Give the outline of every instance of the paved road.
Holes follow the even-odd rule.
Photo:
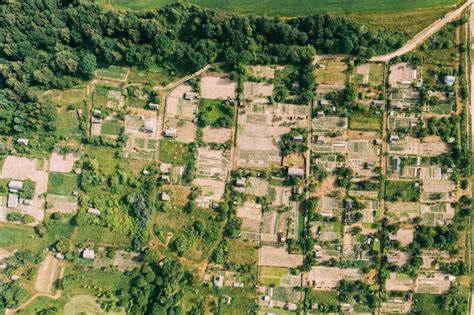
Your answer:
[[[462,13],[474,0],[469,0],[458,8],[446,14],[443,18],[439,19],[433,23],[416,35],[411,39],[403,46],[395,51],[385,55],[376,56],[370,59],[371,61],[378,62],[389,62],[392,58],[403,55],[409,52],[417,47],[447,24],[458,18]]]

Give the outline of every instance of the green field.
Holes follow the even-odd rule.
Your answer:
[[[351,113],[349,119],[349,125],[350,129],[359,130],[372,130],[377,131],[381,129],[381,121],[380,116],[376,116],[370,113]]]
[[[0,229],[0,248],[8,250],[12,250],[17,249],[26,248],[30,249],[37,248],[38,238],[32,228],[14,227],[10,227],[2,226]]]
[[[97,72],[96,73],[98,77],[111,80],[116,80],[125,81],[128,73],[128,69],[114,66],[104,69],[97,70]]]
[[[48,193],[60,195],[71,195],[73,191],[78,190],[78,177],[72,174],[54,173],[50,173],[48,180]]]
[[[385,200],[390,201],[416,202],[419,200],[420,193],[420,189],[417,182],[409,181],[385,181]]]
[[[122,125],[120,122],[114,121],[106,121],[102,124],[101,129],[101,133],[107,135],[120,135],[122,129]]]
[[[461,2],[458,0],[402,0],[398,1],[386,0],[341,0],[337,1],[331,0],[268,0],[264,1],[244,0],[190,0],[191,3],[202,6],[239,13],[248,13],[289,16],[302,15],[327,12],[328,13],[380,12],[393,12],[408,11],[425,8],[447,7]],[[106,5],[118,8],[129,8],[139,10],[151,9],[177,2],[174,0],[102,0]]]
[[[188,164],[189,160],[193,158],[190,155],[189,149],[187,144],[179,142],[172,140],[162,140],[160,143],[159,155],[160,161],[169,163],[178,164]]]

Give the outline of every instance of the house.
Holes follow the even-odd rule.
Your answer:
[[[444,77],[444,83],[448,86],[453,86],[455,82],[455,77],[450,75]]]
[[[401,159],[398,157],[393,157],[392,160],[392,170],[395,171],[399,171],[400,169],[401,163]]]
[[[221,275],[219,276],[214,277],[214,281],[213,279],[214,286],[218,288],[222,288],[224,285],[224,276]]]
[[[345,208],[348,209],[352,209],[354,205],[354,201],[351,199],[345,199]]]
[[[58,260],[64,260],[65,256],[61,253],[57,253],[55,256]]]
[[[87,248],[82,252],[82,257],[85,259],[94,260],[95,258],[95,254],[93,249]]]
[[[374,142],[375,145],[382,145],[382,139],[375,139]]]
[[[143,131],[147,133],[155,133],[157,128],[157,119],[155,118],[149,118],[145,120],[143,128]]]
[[[303,142],[304,139],[302,135],[297,135],[293,137],[293,141],[298,142]]]
[[[329,101],[324,99],[320,99],[322,100],[319,100],[319,104],[323,106],[325,106],[329,105]]]
[[[384,101],[382,100],[375,100],[371,103],[376,107],[380,107],[384,105]]]
[[[169,129],[166,129],[164,132],[165,137],[174,138],[178,137],[177,136],[177,130],[173,128]]]
[[[96,215],[100,215],[100,210],[96,208],[89,208],[87,212],[90,214]]]
[[[33,203],[34,202],[30,199],[24,199],[23,202],[24,205],[31,206]]]
[[[235,186],[240,187],[245,187],[246,185],[246,179],[244,178],[239,178],[235,180]]]
[[[297,81],[296,81],[292,83],[292,89],[294,90],[298,90],[300,87],[300,83]]]
[[[292,311],[296,311],[297,309],[297,305],[294,303],[287,303],[285,307],[287,310]]]
[[[325,137],[323,136],[318,136],[317,139],[316,143],[320,145],[325,144],[326,140],[325,142]]]
[[[9,208],[17,208],[19,203],[19,196],[16,194],[14,194],[11,193],[9,194],[8,195],[7,207]]]
[[[374,163],[368,162],[366,162],[365,165],[365,169],[371,170],[372,169],[375,167]]]
[[[160,172],[163,173],[169,173],[169,172],[171,169],[172,165],[168,163],[163,163],[161,164],[160,165]]]
[[[101,114],[102,115],[101,111],[96,109],[96,110],[93,111],[91,119],[91,122],[97,124],[97,123],[101,123],[102,122],[102,118]]]
[[[19,280],[20,278],[20,276],[14,274],[14,276],[13,274],[10,278],[10,280],[15,281]]]
[[[400,140],[399,136],[396,134],[390,134],[389,138],[389,142],[391,143],[395,143]]]
[[[160,196],[162,201],[169,201],[171,199],[171,195],[170,194],[166,192],[162,192]]]
[[[199,95],[195,92],[186,92],[184,95],[184,99],[187,100],[192,101],[190,100],[194,100],[194,98],[195,98]]]
[[[321,118],[325,117],[325,113],[322,111],[318,111],[317,114],[317,118]]]
[[[162,180],[166,183],[170,183],[171,181],[169,175],[162,175],[161,177],[161,181]]]
[[[150,102],[148,105],[148,106],[150,110],[158,110],[160,105],[156,103]]]
[[[242,288],[244,287],[244,283],[242,282],[233,282],[232,286],[235,288]]]
[[[29,140],[24,138],[19,138],[17,141],[17,142],[19,145],[28,146],[28,144]]]
[[[392,108],[395,109],[403,109],[404,107],[404,103],[400,101],[395,101],[391,103]]]
[[[288,170],[288,176],[297,177],[304,177],[305,172],[303,168],[291,167],[289,167]]]
[[[21,190],[23,189],[23,183],[24,185],[23,181],[13,180],[9,182],[8,187],[10,189]]]

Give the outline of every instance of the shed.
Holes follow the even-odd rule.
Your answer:
[[[19,200],[19,196],[16,194],[12,194],[11,192],[8,196],[7,207],[10,208],[17,208],[18,206]]]
[[[149,109],[152,110],[158,110],[160,105],[157,103],[150,102],[148,105]]]
[[[318,111],[317,113],[317,117],[320,118],[325,117],[325,113],[322,111]]]
[[[372,103],[374,106],[379,107],[383,106],[384,105],[384,101],[382,100],[374,100]]]
[[[8,187],[9,189],[22,190],[23,188],[23,183],[24,185],[23,181],[13,180],[9,182]]]
[[[166,129],[164,132],[165,137],[176,138],[177,136],[177,129],[171,128],[170,129]]]
[[[286,307],[289,311],[296,311],[297,309],[297,305],[294,303],[288,303],[287,302]]]
[[[171,199],[171,195],[170,194],[166,192],[162,192],[160,196],[162,201],[169,201]]]
[[[292,83],[292,89],[294,90],[298,90],[300,87],[300,83],[297,81],[296,81]]]
[[[85,260],[86,259],[94,260],[95,258],[95,253],[93,249],[87,248],[82,252],[82,256]]]
[[[325,144],[326,140],[325,141],[325,136],[318,136],[317,138],[317,142],[315,143],[320,144]]]
[[[160,165],[160,172],[165,173],[169,173],[169,172],[171,169],[172,165],[169,163],[163,163],[161,164]]]
[[[100,210],[96,208],[89,208],[87,212],[90,214],[96,215],[100,215]]]
[[[17,141],[18,144],[21,145],[28,146],[28,144],[29,140],[24,138],[19,138]]]
[[[24,199],[23,202],[24,205],[31,206],[33,203],[34,202],[30,199]]]
[[[237,180],[236,178],[235,185],[235,186],[240,187],[245,187],[246,185],[246,179],[244,178],[238,178]]]
[[[399,136],[396,134],[390,134],[389,141],[390,143],[394,143],[400,140]]]
[[[143,131],[147,133],[155,133],[157,128],[157,119],[155,118],[149,118],[144,121]]]
[[[289,167],[288,170],[288,176],[299,177],[304,177],[305,172],[303,168],[291,167]]]
[[[453,86],[455,82],[455,77],[450,75],[444,77],[444,83],[448,86]]]
[[[224,285],[224,276],[222,275],[221,275],[214,277],[214,278],[213,282],[215,287],[220,288],[222,288]]]
[[[302,135],[297,135],[293,137],[293,141],[298,142],[302,142],[304,139]]]
[[[320,101],[319,99],[319,104],[323,106],[329,105],[329,101],[325,99],[321,99]]]
[[[184,95],[184,99],[187,100],[192,100],[198,96],[196,92],[186,92]]]

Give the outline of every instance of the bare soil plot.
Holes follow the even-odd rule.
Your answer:
[[[383,314],[407,314],[411,312],[412,306],[412,301],[398,300],[397,301],[393,300],[394,301],[381,302],[381,307],[380,309]]]
[[[266,196],[268,191],[269,184],[267,180],[258,178],[256,177],[250,177],[246,179],[246,187],[235,187],[234,190],[240,192],[254,196]]]
[[[421,217],[423,220],[422,222],[427,225],[433,226],[436,225],[444,225],[448,221],[452,220],[454,218],[455,210],[450,203],[436,203],[432,204],[421,204]]]
[[[110,66],[110,67],[103,69],[96,70],[96,77],[100,79],[110,80],[113,81],[126,82],[129,73],[129,69],[115,66]]]
[[[327,197],[323,196],[325,197],[321,197],[318,206],[318,213],[319,213],[324,216],[331,217],[335,215],[336,213],[342,209],[343,204],[341,199],[332,197]]]
[[[263,246],[259,249],[259,253],[258,266],[268,266],[281,267],[294,268],[302,265],[303,261],[303,255],[297,254],[289,254],[286,249],[287,248],[281,247],[280,248],[269,246]]]
[[[348,128],[348,119],[345,117],[338,117],[334,116],[332,117],[327,117],[313,118],[312,122],[312,126],[315,131],[319,130],[323,131],[327,131],[340,130],[342,131]]]
[[[52,255],[48,254],[45,259],[41,264],[39,268],[38,273],[36,280],[35,286],[35,290],[42,293],[46,293],[51,294],[53,290],[53,286],[58,276],[59,261]]]
[[[413,241],[414,231],[413,229],[399,229],[397,232],[396,236],[398,241],[399,241],[402,246],[406,246],[410,244]]]
[[[270,80],[274,78],[276,69],[277,70],[282,70],[285,68],[282,66],[278,66],[274,67],[272,66],[268,66],[256,65],[258,66],[253,66],[249,67],[249,70],[252,76],[259,78],[269,79]]]
[[[238,208],[237,213],[237,217],[242,218],[242,225],[241,230],[254,233],[260,233],[260,226],[262,222],[262,205],[252,202],[246,201],[242,207]]]
[[[122,251],[118,251],[115,256],[112,262],[112,265],[120,271],[123,272],[130,270],[132,270],[140,266],[140,260],[139,262],[140,255],[139,253]]]
[[[443,294],[447,293],[451,285],[452,280],[449,279],[447,274],[441,273],[435,272],[437,273],[426,273],[428,274],[418,276],[415,283],[415,292],[420,293]]]
[[[190,143],[194,141],[196,137],[197,125],[192,122],[184,120],[171,119],[167,119],[164,125],[164,129],[176,129],[177,131],[177,135],[175,139],[178,141],[185,143]]]
[[[203,141],[206,143],[218,143],[222,144],[227,142],[231,140],[232,134],[232,129],[228,128],[218,128],[206,127],[202,129],[203,133]]]
[[[244,81],[243,87],[244,99],[250,99],[262,97],[269,97],[273,95],[273,91],[274,87],[272,83],[268,83],[245,82]]]
[[[48,194],[46,199],[48,206],[46,212],[51,213],[58,212],[66,214],[73,214],[77,212],[78,206],[77,197],[60,195]]]
[[[387,211],[389,216],[401,222],[407,221],[416,217],[420,215],[420,204],[416,202],[386,202]]]
[[[71,153],[64,155],[61,154],[55,151],[54,151],[51,156],[49,163],[49,171],[57,172],[68,173],[72,172],[74,164],[74,163],[80,159],[80,153]]]
[[[28,214],[34,217],[36,222],[41,222],[44,217],[44,198],[41,196],[47,191],[48,181],[48,173],[44,170],[44,166],[39,164],[38,160],[12,156],[8,156],[4,161],[0,178],[23,180],[30,179],[36,183],[35,193],[31,205],[21,204],[14,210],[23,214]],[[3,212],[5,212],[4,208]]]
[[[211,178],[224,181],[227,177],[229,169],[230,158],[230,154],[228,151],[216,150],[201,147],[197,149],[196,168],[196,173],[198,177],[202,177]]]
[[[389,277],[386,281],[385,287],[387,291],[402,291],[404,292],[413,290],[414,286],[414,282],[412,279],[405,275],[397,274],[396,272],[392,272]]]
[[[268,196],[272,202],[273,205],[278,206],[290,206],[291,189],[290,187],[274,186],[270,186],[268,190]]]
[[[166,117],[168,118],[185,119],[190,120],[194,119],[195,115],[197,111],[198,104],[198,100],[188,101],[184,99],[184,94],[188,92],[192,92],[193,90],[191,85],[185,83],[178,86],[167,96],[166,103]]]
[[[199,186],[202,192],[201,196],[196,199],[196,202],[202,207],[209,207],[212,202],[219,202],[224,194],[225,190],[225,181],[208,178],[197,178],[193,180],[193,185]]]
[[[205,76],[201,78],[201,85],[200,87],[201,97],[207,99],[219,99],[236,98],[236,90],[237,84],[233,81],[228,78],[224,77],[210,76]]]
[[[417,69],[408,63],[402,62],[403,63],[398,63],[391,66],[390,69],[389,82],[392,87],[397,87],[401,85],[408,85],[413,82],[418,80],[418,76]]]
[[[356,268],[352,268],[342,269],[337,267],[333,267],[315,266],[307,273],[305,277],[305,281],[307,285],[317,289],[335,289],[339,286],[339,282],[343,279],[352,280],[356,280],[361,279],[362,275],[361,271]]]

